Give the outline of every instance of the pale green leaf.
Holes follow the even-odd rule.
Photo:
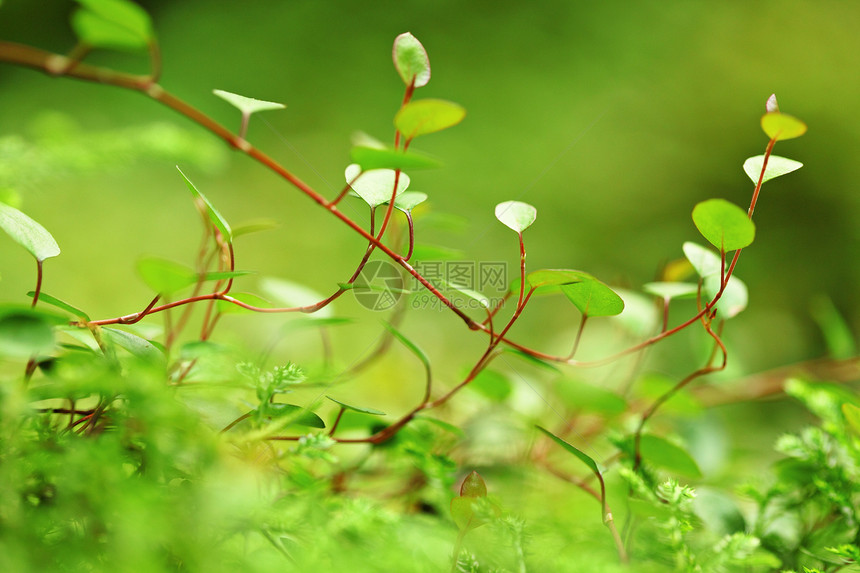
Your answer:
[[[703,278],[715,274],[719,275],[721,268],[721,257],[711,250],[692,242],[685,242],[683,245],[683,252],[694,268],[699,276]]]
[[[169,294],[180,290],[197,282],[198,278],[197,274],[187,266],[168,260],[152,257],[148,257],[138,260],[137,267],[138,273],[146,285],[159,294]]]
[[[160,362],[164,360],[165,356],[163,352],[151,342],[143,338],[128,332],[110,327],[101,327],[102,339],[106,339],[117,346],[124,349],[136,357],[149,361],[156,362]]]
[[[152,22],[146,11],[136,4],[127,0],[76,0],[82,6],[72,15],[72,27],[81,42],[97,48],[125,49],[132,50],[146,48],[153,40]]]
[[[54,348],[55,342],[53,326],[55,322],[52,317],[34,309],[23,308],[16,306],[0,307],[0,356],[19,359],[25,359],[34,356],[51,352]]]
[[[417,206],[427,200],[428,197],[425,193],[412,191],[408,191],[399,195],[395,200],[395,208],[396,208],[404,212],[409,212]]]
[[[529,204],[517,201],[507,201],[498,204],[495,208],[495,215],[498,220],[508,227],[517,232],[520,233],[532,225],[536,219],[537,213],[536,209]]]
[[[735,316],[747,308],[748,302],[748,288],[742,280],[733,275],[730,279],[721,297],[716,306],[721,318],[727,319]],[[707,295],[708,300],[712,300],[718,292],[720,287],[720,279],[719,274],[713,274],[703,279],[703,291]]]
[[[261,291],[272,301],[285,307],[298,307],[311,306],[327,298],[310,288],[287,280],[269,277],[264,277],[260,282]],[[333,315],[332,305],[326,305],[313,314],[318,318],[327,318]]]
[[[436,132],[456,125],[462,121],[466,113],[463,107],[450,101],[435,99],[425,99],[411,102],[402,107],[395,116],[395,127],[408,141],[417,136]]]
[[[402,79],[407,86],[412,85],[416,88],[424,86],[430,81],[431,71],[428,55],[422,44],[410,33],[406,32],[399,35],[395,38],[392,54],[395,68]]]
[[[361,146],[354,146],[349,153],[353,162],[360,165],[365,170],[378,169],[382,168],[391,169],[427,169],[441,167],[441,162],[431,156],[413,151],[405,152],[388,148],[380,148]]]
[[[666,300],[690,298],[695,298],[698,291],[698,285],[693,283],[681,282],[650,282],[642,286],[644,292],[657,296]]]
[[[527,274],[526,280],[530,287],[536,289],[542,287],[557,286],[578,283],[590,276],[580,271],[565,269],[541,269]]]
[[[763,183],[775,178],[792,172],[801,168],[803,164],[794,160],[779,156],[771,155],[768,159],[768,163],[761,183]],[[758,184],[759,179],[764,161],[764,155],[758,155],[747,159],[743,165],[743,170],[750,178],[754,184]]]
[[[397,181],[397,190],[396,195],[403,193],[408,187],[410,183],[410,177],[400,171],[399,176],[395,170],[387,169],[375,169],[364,172],[358,164],[350,164],[345,171],[345,178],[352,188],[370,207],[374,208],[390,201],[394,190],[395,180]]]
[[[563,378],[555,383],[556,392],[569,409],[589,413],[598,413],[611,416],[621,414],[627,410],[627,403],[622,397],[611,391],[578,380]]]
[[[642,434],[640,441],[640,454],[645,461],[673,472],[693,478],[698,478],[702,477],[701,471],[692,456],[682,448],[658,436],[650,434]]]
[[[261,111],[284,109],[286,105],[280,103],[261,100],[256,99],[236,94],[222,90],[214,89],[213,94],[226,101],[238,109],[244,115],[249,115]]]
[[[60,254],[60,250],[52,235],[42,226],[19,210],[0,202],[0,227],[17,243],[26,249],[40,262]]]

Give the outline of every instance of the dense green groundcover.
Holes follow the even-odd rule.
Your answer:
[[[412,172],[440,167],[443,159],[413,149],[412,140],[459,125],[467,111],[454,101],[416,95],[431,79],[430,57],[410,32],[395,37],[391,61],[404,86],[402,102],[393,117],[393,146],[357,133],[340,189],[321,194],[248,141],[253,115],[285,106],[217,89],[213,94],[239,110],[235,133],[160,85],[161,58],[151,17],[130,0],[79,0],[70,20],[79,42],[66,56],[0,40],[0,62],[134,91],[183,115],[323,207],[318,216],[338,219],[358,240],[357,260],[326,297],[299,283],[269,276],[250,281],[237,248],[244,236],[271,228],[268,222],[234,225],[194,180],[220,152],[168,124],[88,136],[62,116],[45,115],[35,142],[13,135],[0,137],[0,229],[35,262],[34,289],[0,305],[0,571],[216,572],[221,571],[505,571],[847,572],[860,570],[860,417],[856,347],[849,327],[827,298],[815,308],[830,357],[795,368],[751,377],[732,369],[731,320],[746,309],[751,289],[734,274],[759,232],[752,218],[764,183],[799,169],[802,163],[773,154],[776,143],[805,135],[807,124],[781,110],[773,94],[763,105],[764,154],[748,158],[742,167],[754,186],[747,210],[719,197],[693,205],[691,226],[709,246],[690,241],[638,292],[611,286],[587,271],[527,266],[528,230],[541,222],[535,205],[499,196],[493,214],[509,233],[516,261],[497,298],[459,276],[433,276],[429,269],[462,256],[423,240],[424,225],[447,221],[432,210],[431,194],[409,189]],[[192,265],[156,257],[140,258],[135,270],[151,293],[147,303],[120,317],[92,318],[100,309],[78,308],[61,286],[44,282],[62,248],[50,231],[28,215],[27,187],[63,174],[101,172],[107,163],[141,157],[180,162],[175,183],[198,211],[203,234]],[[428,354],[423,343],[438,325],[413,321],[428,301],[454,319],[440,335],[466,330],[479,341],[456,356]],[[516,324],[538,305],[577,317],[557,337],[563,349],[541,351]],[[767,408],[760,400],[784,392],[792,400],[791,425],[770,445],[744,408]],[[150,71],[139,76],[89,62],[91,51],[147,53]],[[359,360],[337,356],[343,338],[372,343]],[[252,337],[238,325],[253,321]],[[321,269],[305,268],[309,280]]]

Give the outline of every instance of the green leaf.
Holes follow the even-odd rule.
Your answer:
[[[458,292],[466,297],[479,303],[482,308],[489,309],[490,307],[490,302],[489,298],[480,293],[473,290],[457,284],[445,281],[445,284],[450,288]]]
[[[168,260],[152,257],[148,257],[139,260],[137,266],[138,273],[148,287],[160,294],[171,294],[197,282],[198,276],[193,270],[183,265]]]
[[[260,287],[264,294],[269,297],[272,301],[285,307],[301,307],[313,305],[325,299],[326,297],[307,287],[287,280],[269,277],[266,277],[260,280]],[[320,319],[330,317],[333,315],[332,305],[327,305],[313,314]]]
[[[860,434],[860,408],[852,404],[847,403],[843,403],[841,408],[846,420],[851,427],[856,433]]]
[[[659,323],[660,315],[652,299],[637,292],[623,289],[615,289],[616,294],[620,296],[624,302],[624,312],[610,319],[617,322],[630,333],[638,337],[651,336]]]
[[[431,75],[431,71],[428,54],[422,45],[411,33],[407,32],[399,35],[395,38],[393,48],[393,57],[394,65],[401,78],[407,86],[412,85],[416,88],[425,86],[429,82]]]
[[[402,107],[395,116],[394,124],[398,131],[409,141],[417,136],[436,132],[456,125],[462,121],[466,113],[463,107],[453,102],[437,99],[425,99],[411,102]]]
[[[467,497],[460,496],[452,498],[450,505],[450,509],[453,520],[457,526],[461,531],[475,528],[483,524],[483,523],[475,519],[473,506],[477,499],[474,497]]]
[[[177,169],[185,181],[189,189],[196,200],[202,201],[205,207],[211,223],[218,229],[228,243],[232,243],[232,232],[228,223],[214,207],[210,202],[194,185],[185,175],[177,165]]]
[[[711,199],[698,203],[693,209],[692,218],[696,226],[703,236],[713,245],[722,251],[732,251],[744,248],[753,242],[755,234],[755,226],[748,216],[747,212],[732,203],[722,199]]]
[[[400,342],[410,350],[420,360],[428,371],[431,367],[429,358],[424,351],[392,325],[386,322],[382,322],[383,326]]]
[[[830,298],[826,296],[819,296],[812,300],[810,306],[810,311],[813,318],[817,323],[824,337],[828,354],[835,359],[849,359],[857,354],[857,347],[850,327],[843,316],[835,306]]]
[[[563,378],[557,382],[555,386],[558,394],[562,399],[567,407],[574,410],[581,410],[587,412],[594,412],[612,416],[621,414],[627,410],[627,402],[620,396],[608,390],[577,380]]]
[[[261,415],[273,418],[292,418],[289,423],[291,424],[316,428],[326,428],[325,423],[318,415],[301,406],[276,402],[266,402],[260,405],[258,411]]]
[[[236,270],[231,271],[210,271],[204,274],[202,278],[203,281],[211,281],[215,280],[217,281],[230,279],[253,274],[253,271]]]
[[[39,296],[39,302],[51,305],[64,310],[86,321],[90,321],[90,317],[87,314],[73,306],[63,301],[44,292],[41,292]],[[35,291],[31,291],[26,294],[31,298],[35,296]]]
[[[354,146],[349,153],[353,162],[360,165],[363,170],[368,170],[384,168],[389,169],[429,169],[441,167],[441,162],[431,156],[413,151],[405,152],[388,148],[378,148],[362,146]]]
[[[536,219],[537,213],[536,209],[529,204],[517,201],[508,201],[498,204],[495,208],[495,217],[506,226],[519,233],[521,233],[533,224]]]
[[[365,414],[380,416],[385,415],[385,412],[378,410],[370,408],[364,408],[350,405],[334,398],[330,396],[325,396],[330,400],[340,405],[345,409]]]
[[[6,188],[0,188],[0,203],[4,203],[9,206],[16,208],[20,208],[22,204],[22,201],[19,193],[12,189]]]
[[[419,421],[424,421],[436,426],[447,432],[451,433],[461,438],[465,438],[465,432],[459,427],[455,425],[424,414],[419,414],[415,416],[414,420]]]
[[[537,366],[555,373],[559,373],[560,369],[554,364],[548,361],[539,358],[515,348],[507,347],[507,346],[503,348],[502,352],[512,354],[520,358],[525,360],[533,365]]]
[[[139,6],[127,0],[76,0],[82,6],[72,16],[72,27],[80,41],[93,47],[126,50],[133,50],[145,48],[154,40],[150,16]]]
[[[510,380],[504,375],[494,370],[486,369],[482,369],[477,375],[468,385],[469,388],[496,402],[501,402],[508,398],[512,392],[512,386]]]
[[[768,159],[768,164],[762,179],[762,183],[797,170],[801,168],[803,164],[797,161],[779,156],[771,155]],[[759,155],[746,159],[743,165],[743,170],[750,178],[754,184],[758,184],[759,179],[764,161],[764,155]]]
[[[657,296],[666,300],[690,298],[695,298],[698,291],[698,285],[693,283],[679,282],[650,282],[642,286],[644,292]]]
[[[807,132],[807,126],[802,121],[790,115],[779,112],[771,112],[765,114],[761,120],[761,126],[770,139],[780,141],[795,138],[801,136]]]
[[[0,203],[0,227],[17,243],[26,249],[40,262],[60,254],[60,249],[51,234],[42,226],[19,210],[4,203]]]
[[[387,169],[375,169],[364,172],[358,164],[350,164],[345,171],[345,180],[357,194],[372,208],[379,206],[390,201],[394,187],[395,178],[397,182],[397,189],[396,196],[404,192],[410,184],[409,176],[401,172],[397,178],[395,170]]]
[[[409,212],[428,198],[426,194],[421,192],[408,191],[399,195],[395,200],[395,208],[396,208],[404,212]]]
[[[419,261],[434,261],[457,260],[463,260],[465,254],[462,250],[437,245],[415,244],[413,252],[412,260]]]
[[[542,287],[558,286],[578,283],[585,279],[588,275],[580,271],[565,269],[542,269],[526,274],[526,280],[530,287],[536,289]]]
[[[243,303],[260,308],[272,308],[271,302],[257,295],[249,293],[235,293],[231,292],[230,296]],[[250,310],[224,300],[217,300],[216,305],[219,313],[230,314],[255,313],[255,311]]]
[[[52,317],[40,311],[14,306],[0,307],[0,356],[25,359],[34,356],[51,352],[54,348],[55,342]]]
[[[561,291],[579,310],[582,314],[591,317],[619,315],[624,309],[624,300],[609,287],[597,279],[582,272],[583,276],[581,282],[561,285]]]
[[[247,97],[222,90],[214,89],[213,94],[229,103],[238,109],[244,115],[250,115],[256,112],[270,110],[284,109],[286,105],[280,103],[265,101]]]
[[[540,426],[536,426],[538,430],[543,432],[564,449],[579,459],[596,475],[601,475],[601,471],[595,461],[589,456],[563,439],[558,437],[551,432]]]
[[[652,464],[685,476],[697,479],[703,477],[696,461],[684,449],[658,436],[650,434],[642,434],[640,440],[640,452],[644,460]]]
[[[234,239],[239,236],[255,233],[276,228],[280,225],[276,221],[266,219],[244,223],[238,226],[231,231]]]
[[[487,497],[487,489],[486,484],[483,479],[477,471],[472,471],[464,480],[460,489],[460,496],[467,497]]]
[[[153,344],[145,339],[131,333],[113,328],[105,327],[101,328],[102,337],[119,347],[124,349],[136,357],[149,361],[156,362],[162,362],[165,358],[165,354]]]

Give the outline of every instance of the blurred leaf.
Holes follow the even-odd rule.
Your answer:
[[[445,284],[450,288],[458,292],[466,297],[479,303],[482,308],[489,309],[490,307],[490,302],[489,298],[478,292],[456,284],[445,281]]]
[[[455,425],[433,417],[422,414],[417,414],[414,419],[417,420],[422,420],[432,424],[440,428],[461,438],[465,438],[465,433],[462,429]]]
[[[634,385],[637,397],[650,402],[659,398],[676,387],[677,381],[659,373],[647,373],[638,379]],[[700,414],[703,408],[696,398],[687,390],[681,390],[673,393],[661,407],[661,411],[682,414],[689,416]]]
[[[723,535],[746,531],[746,522],[734,499],[726,493],[720,490],[708,487],[696,487],[696,496],[693,500],[693,505],[696,515],[706,524],[710,530]]]
[[[828,354],[835,359],[847,359],[856,355],[857,348],[852,331],[842,315],[835,306],[830,298],[826,296],[820,296],[813,299],[809,306],[811,314],[821,330],[825,340]]]
[[[169,294],[180,290],[197,282],[197,274],[191,269],[181,264],[168,260],[152,257],[148,257],[138,260],[137,271],[145,283],[154,291],[160,294]]]
[[[211,223],[219,230],[224,238],[228,243],[232,243],[232,232],[229,225],[226,221],[210,202],[194,185],[185,175],[177,165],[177,168],[195,199],[202,201],[205,206],[207,212]]]
[[[588,412],[595,412],[611,416],[620,414],[626,411],[627,403],[624,398],[611,391],[578,380],[563,378],[555,384],[556,391],[567,407],[573,410]]]
[[[473,506],[477,498],[473,497],[467,497],[460,496],[452,498],[450,505],[450,510],[453,519],[458,528],[462,531],[476,528],[483,524],[483,523],[475,519]]]
[[[611,316],[620,314],[624,309],[624,303],[620,296],[609,287],[597,279],[582,272],[583,277],[580,282],[561,285],[561,291],[579,310],[582,314],[590,317]]]
[[[516,201],[508,201],[498,204],[495,208],[495,217],[506,226],[518,233],[520,233],[532,225],[536,219],[537,212],[535,208],[529,204]]]
[[[713,245],[722,251],[732,251],[744,248],[752,243],[755,235],[755,226],[743,209],[723,199],[710,199],[699,203],[693,208],[692,217],[695,225],[706,239]]]
[[[318,428],[326,428],[325,423],[318,415],[301,406],[276,402],[265,402],[257,409],[260,415],[273,418],[292,418],[289,424]]]
[[[400,342],[410,350],[422,363],[429,372],[431,366],[429,358],[423,350],[403,334],[396,328],[388,322],[382,322],[383,326]]]
[[[697,479],[702,477],[701,471],[693,458],[682,448],[658,436],[650,434],[642,434],[640,441],[640,453],[645,461],[673,472]]]
[[[695,298],[698,291],[698,285],[693,283],[679,282],[652,282],[643,285],[643,291],[667,300],[690,298]]]
[[[4,188],[0,188],[0,203],[6,204],[6,205],[17,209],[21,209],[22,201],[19,193],[12,189]]]
[[[512,354],[527,361],[533,365],[537,366],[555,373],[560,372],[560,369],[554,364],[548,361],[543,360],[532,355],[515,348],[507,347],[507,346],[503,348],[502,352]]]
[[[272,308],[271,302],[255,294],[249,293],[233,293],[231,292],[229,296],[239,301],[252,306],[260,308]],[[254,313],[255,311],[247,309],[235,304],[222,300],[217,300],[216,304],[218,312],[228,314]]]
[[[616,288],[615,292],[624,300],[624,310],[618,315],[610,319],[617,322],[632,335],[639,337],[652,335],[659,324],[660,316],[652,298],[630,290]]]
[[[255,99],[222,90],[214,89],[213,94],[229,103],[238,109],[244,115],[250,115],[256,112],[262,111],[283,109],[286,107],[284,104]]]
[[[128,332],[108,327],[101,327],[101,333],[103,338],[120,347],[137,357],[148,361],[157,362],[161,362],[165,360],[165,356],[163,352],[157,348],[154,344],[145,339]]]
[[[17,243],[23,247],[29,252],[40,262],[60,254],[60,249],[51,234],[42,226],[19,210],[4,203],[0,203],[0,227]]]
[[[856,433],[860,434],[860,407],[847,403],[843,403],[841,408],[847,422]]]
[[[716,307],[724,319],[732,318],[747,308],[748,302],[748,288],[742,280],[733,275],[730,279]],[[703,285],[703,292],[707,295],[708,300],[712,300],[719,291],[720,285],[720,279],[719,274],[713,274],[704,278]]]
[[[391,200],[395,179],[397,180],[397,196],[405,191],[411,182],[409,176],[402,172],[397,176],[396,171],[389,169],[375,169],[364,172],[358,164],[350,164],[345,171],[345,178],[352,188],[370,207],[374,208]]]
[[[314,305],[327,298],[308,287],[287,280],[269,277],[263,277],[260,282],[261,291],[274,302],[285,307],[302,307]],[[313,313],[316,317],[327,318],[333,315],[332,305],[328,305]]]
[[[39,296],[39,302],[51,305],[64,310],[86,321],[90,321],[90,317],[87,314],[73,306],[63,301],[44,292],[41,292]],[[26,294],[31,298],[35,295],[35,291],[31,291]]]
[[[429,169],[441,167],[441,162],[431,156],[413,151],[404,151],[387,148],[382,149],[363,146],[354,146],[349,153],[353,162],[360,165],[363,170],[368,170],[384,168],[389,169]]]
[[[465,116],[466,112],[462,106],[449,101],[437,99],[425,99],[410,102],[401,108],[396,115],[394,123],[398,131],[408,140],[418,136],[435,132],[451,127],[461,122]]]
[[[469,497],[487,497],[487,486],[483,479],[477,471],[472,471],[467,476],[461,485],[460,492],[460,496]]]
[[[795,117],[779,112],[771,112],[765,114],[761,120],[761,126],[770,139],[774,139],[778,141],[790,139],[801,136],[807,132],[807,125]]]
[[[234,239],[239,236],[255,233],[276,228],[280,225],[275,220],[260,220],[241,224],[233,229],[232,232]]]
[[[345,403],[330,396],[325,396],[330,400],[340,405],[345,409],[354,411],[360,413],[372,415],[376,416],[380,416],[385,415],[385,412],[378,410],[370,408],[364,408],[350,405]]]
[[[82,6],[72,15],[72,27],[81,42],[99,48],[130,50],[146,48],[154,39],[150,17],[141,7],[127,0],[76,0]]]
[[[0,308],[0,356],[25,359],[36,355],[48,353],[53,350],[55,343],[53,326],[54,322],[51,317],[40,311],[3,304]]]
[[[512,391],[512,386],[510,380],[504,375],[495,370],[483,369],[477,375],[468,385],[469,388],[496,402],[501,402],[508,398]]]
[[[551,432],[540,426],[536,426],[538,430],[543,432],[564,449],[575,456],[581,461],[596,475],[601,475],[601,472],[596,462],[591,457],[561,438],[555,435]]]
[[[431,70],[428,55],[422,44],[411,33],[407,32],[399,35],[395,38],[393,48],[393,57],[394,65],[401,78],[407,86],[412,85],[416,88],[425,86],[429,82],[431,75]]]
[[[414,246],[412,259],[418,261],[429,261],[433,262],[451,260],[462,260],[465,256],[464,252],[460,250],[443,246],[422,244],[417,244]]]
[[[789,159],[774,155],[770,155],[762,182],[763,183],[775,178],[795,171],[802,167],[802,163]],[[748,175],[754,184],[758,184],[764,160],[764,155],[759,155],[748,158],[744,163],[743,168],[744,172]]]
[[[253,274],[253,271],[236,270],[231,271],[210,271],[204,274],[202,278],[203,281],[217,281],[230,279]]]

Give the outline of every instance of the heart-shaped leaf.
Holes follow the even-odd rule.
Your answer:
[[[790,115],[779,112],[771,112],[765,114],[761,120],[761,126],[770,139],[780,141],[799,137],[806,133],[807,127],[805,123],[798,119]]]
[[[345,173],[346,182],[351,184],[351,187],[372,209],[391,200],[395,179],[397,183],[397,191],[395,195],[399,195],[407,189],[410,183],[409,176],[401,172],[398,177],[395,170],[387,169],[376,169],[365,171],[357,164],[351,164],[346,168]]]
[[[694,223],[704,237],[713,245],[724,252],[737,250],[745,247],[752,243],[755,235],[755,226],[743,209],[723,199],[710,199],[699,203],[693,208],[692,216]]]
[[[430,81],[431,71],[428,55],[422,44],[409,32],[398,35],[395,39],[393,47],[393,59],[395,68],[402,79],[407,86],[412,85],[416,88],[424,86]]]
[[[60,254],[60,249],[51,234],[42,226],[19,210],[4,203],[0,203],[0,227],[17,243],[26,249],[40,262]]]
[[[624,303],[620,296],[609,287],[597,279],[583,272],[582,280],[572,284],[565,284],[561,286],[561,291],[579,310],[582,314],[591,317],[619,315],[624,309]]]
[[[692,242],[685,242],[682,247],[685,255],[700,277],[704,278],[713,274],[719,275],[721,268],[721,257],[709,249]]]
[[[466,112],[464,108],[458,104],[449,101],[437,99],[425,99],[411,102],[402,107],[395,116],[394,124],[398,131],[409,141],[417,136],[436,132],[453,126],[461,122],[465,116]]]
[[[499,204],[495,207],[495,215],[498,220],[508,227],[517,232],[520,233],[532,225],[536,219],[537,213],[536,209],[529,204],[517,201],[507,201]]]
[[[768,160],[767,168],[762,179],[762,183],[797,170],[803,166],[802,163],[786,158],[779,156],[771,155]],[[743,165],[743,170],[750,178],[754,184],[758,184],[764,160],[764,155],[758,155],[747,159]]]
[[[259,111],[284,109],[287,105],[279,103],[255,99],[222,90],[214,89],[213,94],[226,101],[238,109],[244,115],[249,115]]]
[[[399,195],[395,200],[395,208],[396,208],[404,212],[410,212],[418,205],[426,201],[428,197],[425,193],[419,192],[408,191]]]

